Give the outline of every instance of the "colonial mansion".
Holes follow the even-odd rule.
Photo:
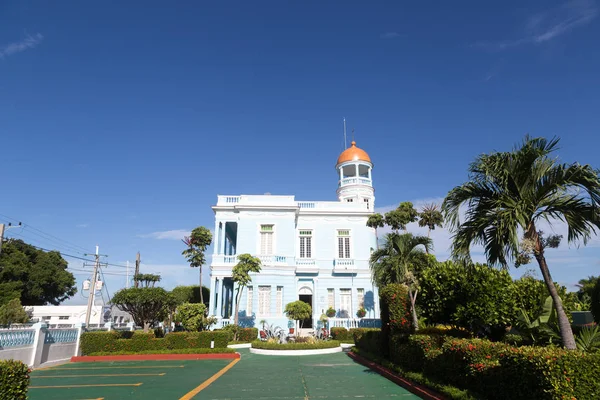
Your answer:
[[[262,272],[252,275],[252,281],[243,293],[239,315],[240,325],[261,327],[261,320],[285,328],[289,326],[284,310],[287,303],[300,300],[310,303],[313,311],[312,319],[303,323],[307,329],[317,325],[320,317],[331,307],[336,310],[336,316],[330,319],[330,326],[367,326],[378,323],[379,314],[377,289],[372,282],[369,266],[370,253],[376,248],[375,230],[366,226],[367,219],[373,213],[375,200],[372,176],[373,165],[368,154],[353,142],[350,147],[343,151],[337,160],[336,169],[339,179],[337,193],[338,201],[296,201],[294,196],[282,195],[219,195],[216,206],[212,207],[215,213],[215,243],[211,266],[209,314],[218,317],[220,326],[230,323],[233,319],[235,290],[231,276],[238,254],[248,253],[257,256],[262,262]],[[364,318],[358,318],[357,311],[363,307],[366,311]]]

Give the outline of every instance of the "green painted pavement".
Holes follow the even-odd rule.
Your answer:
[[[29,400],[47,400],[56,399],[67,400],[104,398],[105,400],[118,399],[178,399],[212,376],[233,360],[226,360],[176,361],[146,361],[124,362],[71,363],[48,369],[32,371],[29,393]],[[55,388],[34,388],[38,386],[104,385],[126,385],[143,383],[139,386],[110,386]],[[85,375],[76,377],[67,377],[67,375]]]
[[[242,355],[241,361],[193,398],[202,400],[253,399],[269,400],[282,399],[339,399],[358,398],[411,400],[420,398],[355,362],[343,353],[313,356],[268,356],[252,354],[246,349],[239,351]],[[147,361],[127,362],[71,363],[49,369],[32,371],[31,386],[107,385],[143,383],[139,386],[113,386],[66,388],[30,388],[29,399],[34,400],[119,399],[178,399],[218,372],[233,360],[202,360],[198,361]],[[77,377],[69,377],[65,375],[86,375]],[[115,375],[111,376],[95,376],[91,375]]]
[[[355,362],[344,353],[313,356],[269,356],[252,354],[247,350],[242,350],[242,360],[227,373],[200,393],[194,399],[211,400],[238,399],[336,399],[361,398],[410,400],[419,398],[401,387]]]

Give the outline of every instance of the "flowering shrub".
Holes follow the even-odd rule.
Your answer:
[[[431,364],[440,353],[441,347],[444,341],[444,337],[437,335],[412,335],[408,336],[402,335],[393,335],[390,341],[390,360],[396,364],[408,370],[420,372],[427,368],[427,364]]]
[[[382,331],[377,329],[370,329],[372,330],[367,330],[361,334],[356,331],[354,332],[355,343],[358,348],[372,354],[379,354],[382,347],[382,337],[383,339]]]
[[[406,285],[398,284],[389,284],[380,291],[382,326],[389,326],[392,334],[399,333],[409,333],[412,329],[412,325],[410,313],[410,307],[408,295],[408,289]]]

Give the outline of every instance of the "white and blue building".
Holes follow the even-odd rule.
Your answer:
[[[329,326],[357,327],[379,325],[379,309],[377,288],[372,282],[369,264],[370,253],[377,247],[375,230],[366,226],[367,219],[374,211],[375,200],[372,175],[373,165],[367,153],[353,143],[340,155],[335,168],[338,176],[337,201],[297,201],[293,195],[219,195],[217,204],[212,207],[215,213],[214,248],[211,267],[209,314],[219,319],[218,327],[231,323],[233,319],[235,290],[231,275],[239,254],[248,253],[258,257],[262,263],[261,273],[252,274],[252,282],[243,292],[239,314],[239,325],[261,327],[261,321],[284,327],[291,326],[284,312],[286,304],[299,300],[309,303],[313,311],[312,319],[303,323],[305,328],[317,327],[320,316],[330,307],[336,310],[336,316],[329,319]],[[360,308],[367,310],[364,319],[356,316]]]

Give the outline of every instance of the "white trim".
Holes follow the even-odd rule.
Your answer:
[[[343,351],[342,346],[337,347],[324,349],[298,350],[268,350],[262,349],[250,348],[250,352],[252,353],[264,355],[285,356],[299,356],[308,355],[331,354],[341,352]]]

